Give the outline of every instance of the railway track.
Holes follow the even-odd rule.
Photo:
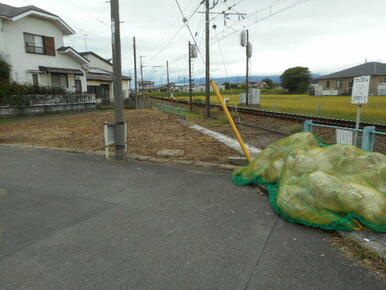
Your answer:
[[[275,112],[263,110],[236,107],[232,106],[227,106],[231,110],[236,110],[240,113],[278,118],[290,120],[295,120],[303,122],[307,120],[311,120],[316,123],[326,125],[337,126],[342,127],[355,128],[356,123],[355,121],[339,119],[328,118],[313,116],[299,114],[295,114],[279,112]],[[386,132],[386,124],[376,124],[372,123],[362,122],[361,124],[361,128],[368,126],[375,126],[377,131]],[[184,100],[173,100],[155,96],[151,96],[152,99],[154,99],[174,103],[184,104],[186,105],[190,103]],[[205,107],[205,103],[194,102],[193,104],[194,106]],[[216,104],[211,104],[211,108],[221,108],[221,106]]]

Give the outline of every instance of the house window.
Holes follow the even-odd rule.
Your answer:
[[[353,83],[354,81],[353,80],[349,80],[349,88],[352,88],[353,87]]]
[[[82,84],[81,80],[77,79],[75,81],[75,92],[78,93],[82,93]]]
[[[43,36],[36,35],[25,33],[24,36],[26,52],[28,53],[45,54]]]
[[[24,33],[25,50],[27,53],[44,54],[54,56],[56,55],[55,46],[55,42],[53,37],[50,37],[32,34],[28,33]]]
[[[67,89],[68,87],[68,81],[67,74],[65,74],[51,73],[51,77],[52,87]]]
[[[39,86],[38,78],[38,74],[32,74],[32,80],[33,86],[37,87],[38,86]]]
[[[342,80],[338,80],[337,83],[337,89],[342,89],[343,87],[343,81]]]
[[[327,89],[330,88],[330,81],[327,81],[326,87]]]

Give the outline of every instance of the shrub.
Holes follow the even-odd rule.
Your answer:
[[[66,95],[66,90],[61,88],[47,87],[40,87],[29,85],[22,85],[15,83],[6,82],[4,83],[0,83],[0,105],[6,105],[19,107],[19,108],[27,106],[31,104],[31,99],[33,99],[35,95],[56,96],[61,95],[65,101],[70,102],[77,100],[77,96],[70,94]]]
[[[0,55],[0,84],[9,82],[10,78],[11,67]]]

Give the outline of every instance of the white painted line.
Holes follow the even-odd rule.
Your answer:
[[[241,153],[242,154],[244,154],[240,145],[238,141],[235,139],[225,135],[208,129],[200,126],[198,125],[189,125],[189,127],[202,133],[215,139],[233,149]],[[246,144],[249,150],[251,155],[254,156],[258,155],[262,150],[255,147],[251,145]]]

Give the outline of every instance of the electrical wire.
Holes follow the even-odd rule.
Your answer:
[[[171,38],[170,37],[166,44],[159,49],[155,55],[151,57],[149,61],[153,61],[155,59],[164,51],[165,51],[178,35],[182,30],[185,26],[186,25],[184,22],[184,24],[180,26],[178,30],[173,34]],[[201,2],[188,18],[188,22],[196,13],[200,7],[201,6]],[[180,7],[178,4],[178,6],[181,12],[182,11],[180,8]]]
[[[245,25],[244,24],[244,29],[250,27],[259,23],[265,20],[278,14],[293,8],[297,6],[301,5],[311,0],[299,0],[294,3],[286,6],[286,7],[283,8],[273,12],[271,10],[270,14],[259,19],[257,19],[252,23]],[[238,32],[237,30],[223,36],[222,38],[213,40],[211,43],[211,45],[221,41],[233,35]],[[286,1],[288,0],[283,0]]]
[[[86,14],[88,16],[90,16],[100,23],[108,27],[110,27],[110,25],[104,21],[97,17],[91,14],[90,15],[90,11],[88,11],[81,7],[75,4],[72,1],[68,0],[64,0],[68,3],[74,7],[80,10]]]
[[[185,17],[180,5],[178,1],[179,0],[175,0],[175,1],[182,16],[184,20],[184,22],[191,36],[193,41],[197,48],[199,54],[203,62],[205,63],[204,59],[199,48],[198,48],[196,40],[193,34],[189,25],[189,20],[186,18]],[[192,15],[194,15],[194,13],[199,9],[198,7]]]
[[[226,66],[223,53],[220,43],[220,42],[217,43],[218,45],[219,50],[223,65],[224,69],[224,71],[227,77],[229,77],[229,76]]]

